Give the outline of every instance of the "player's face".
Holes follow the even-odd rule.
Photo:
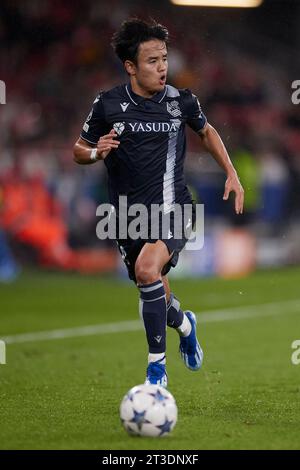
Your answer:
[[[165,86],[167,75],[168,66],[167,57],[167,49],[164,41],[154,39],[140,44],[138,52],[137,65],[135,68],[135,78],[136,84],[141,90],[150,95],[162,91]]]

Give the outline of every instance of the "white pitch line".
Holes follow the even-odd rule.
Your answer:
[[[238,320],[246,318],[252,318],[264,316],[278,315],[286,313],[300,311],[300,299],[296,299],[287,301],[267,303],[255,305],[243,306],[236,306],[224,309],[212,310],[212,316],[210,312],[203,313],[197,316],[199,322],[205,322],[203,323],[212,322]]]
[[[143,323],[139,320],[128,321],[84,326],[72,328],[19,334],[4,337],[0,338],[8,344],[31,342],[59,339],[80,337],[83,336],[98,335],[110,333],[131,332],[143,329]],[[239,320],[249,318],[271,316],[300,311],[300,299],[286,301],[236,307],[231,307],[224,309],[219,309],[201,313],[197,313],[197,318],[200,323],[206,323],[228,321]]]

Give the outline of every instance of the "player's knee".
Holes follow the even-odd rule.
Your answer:
[[[148,284],[152,283],[156,281],[160,278],[160,273],[156,266],[152,263],[150,262],[146,262],[142,260],[141,261],[137,260],[135,267],[135,273],[138,284]]]

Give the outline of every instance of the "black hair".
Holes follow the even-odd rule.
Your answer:
[[[158,39],[167,43],[169,34],[167,28],[152,19],[148,22],[136,18],[132,18],[123,22],[120,29],[113,35],[111,44],[116,54],[123,63],[128,59],[137,65],[137,58],[139,45],[144,42],[154,39]]]

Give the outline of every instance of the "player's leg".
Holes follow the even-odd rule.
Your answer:
[[[193,312],[189,311],[183,312],[180,308],[180,302],[171,291],[167,277],[165,274],[162,278],[166,293],[167,293],[167,325],[177,331],[180,336],[180,342],[179,351],[184,362],[187,367],[192,370],[197,370],[201,367],[203,358],[203,353],[196,335],[196,318]]]
[[[171,291],[170,292],[170,287],[167,275],[164,275],[163,274],[162,279],[164,286],[166,294],[166,297],[167,305],[170,299]]]
[[[178,300],[171,291],[167,275],[163,275],[162,278],[166,294],[167,306],[167,325],[172,328],[176,329],[182,325],[184,318],[184,314],[180,308],[180,304]],[[191,327],[186,333],[187,335],[191,332]],[[191,326],[188,321],[189,328]]]
[[[165,368],[166,358],[165,354],[166,350],[166,331],[167,317],[166,294],[162,280],[161,272],[164,266],[170,260],[170,255],[167,247],[160,239],[153,243],[145,243],[138,256],[135,265],[135,275],[138,287],[140,291],[140,314],[144,322],[149,349],[147,374],[146,383],[156,383],[167,387],[167,378]]]

